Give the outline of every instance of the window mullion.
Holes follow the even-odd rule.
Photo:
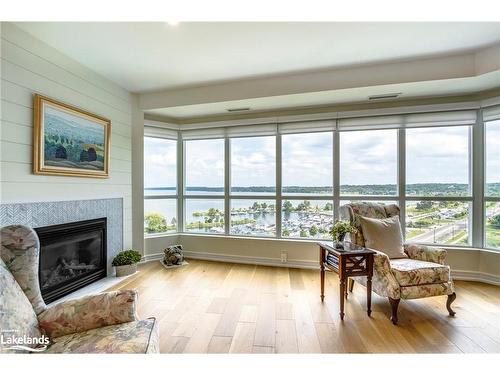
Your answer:
[[[333,214],[334,222],[339,219],[340,197],[340,135],[338,129],[333,132],[333,155],[332,153],[333,161],[333,193],[334,197],[333,202]]]
[[[472,140],[469,144],[469,158],[471,165],[470,177],[472,180],[472,195],[473,199],[472,208],[472,224],[469,224],[472,234],[472,246],[480,248],[484,246],[484,238],[485,234],[484,225],[484,214],[485,174],[485,140],[484,123],[482,117],[482,110],[478,110],[476,122],[471,131]]]
[[[230,194],[231,170],[230,165],[231,167],[230,152],[231,154],[230,147],[230,139],[226,136],[224,140],[224,231],[225,235],[229,235],[230,231]]]
[[[181,134],[179,131],[177,142],[177,194],[178,198],[177,203],[177,218],[178,216],[177,225],[177,232],[185,232],[184,223],[184,194],[185,172],[185,158],[184,145]]]
[[[276,178],[275,180],[276,184],[275,217],[276,229],[276,238],[282,238],[282,141],[281,134],[277,133],[276,138],[275,164]]]
[[[406,193],[406,131],[403,127],[398,130],[398,146],[397,150],[398,170],[398,186],[397,186],[399,206],[400,210],[400,218],[401,228],[404,238],[406,238],[406,199],[405,201]]]

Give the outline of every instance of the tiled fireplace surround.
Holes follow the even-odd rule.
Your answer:
[[[49,202],[17,203],[0,204],[0,227],[16,224],[25,225],[34,228],[100,218],[107,217],[107,278],[100,280],[69,295],[63,298],[63,300],[70,298],[77,297],[87,293],[99,292],[122,280],[113,276],[113,268],[111,264],[113,258],[117,253],[123,249],[123,198],[110,198],[108,199],[80,200]]]

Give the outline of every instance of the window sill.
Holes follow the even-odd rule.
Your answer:
[[[321,238],[313,239],[289,238],[276,238],[253,236],[238,236],[214,234],[193,233],[185,232],[177,232],[175,233],[162,233],[144,236],[144,240],[150,239],[168,237],[181,236],[207,238],[214,238],[232,240],[251,240],[272,241],[308,243],[316,243],[322,241],[329,241],[329,239],[319,239]],[[414,244],[427,246],[435,248],[441,248],[446,250],[475,251],[480,251],[497,254],[500,253],[500,249],[480,248],[476,248],[471,246],[465,245],[464,246],[431,244],[416,243]],[[408,244],[412,242],[404,242]]]
[[[169,237],[177,236],[181,233],[177,232],[172,232],[174,233],[164,233],[146,234],[144,235],[144,239],[156,238]]]

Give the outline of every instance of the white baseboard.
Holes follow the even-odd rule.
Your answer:
[[[454,280],[474,281],[486,283],[494,285],[500,286],[500,276],[482,272],[475,271],[457,270],[451,270],[451,274]]]
[[[318,261],[295,261],[281,262],[281,260],[276,258],[265,258],[251,257],[236,255],[218,254],[214,253],[200,252],[184,251],[185,257],[195,259],[214,261],[233,263],[249,264],[292,268],[315,269],[319,269]],[[452,270],[451,273],[454,280],[476,281],[500,286],[500,276],[482,272],[461,270]],[[157,260],[161,260],[163,257],[163,253],[157,253],[144,256],[143,261],[145,262]]]
[[[295,261],[281,262],[281,260],[276,258],[262,258],[233,255],[200,252],[184,251],[184,256],[187,258],[203,260],[225,262],[232,263],[249,264],[269,266],[284,267],[292,268],[315,269],[319,268],[318,262],[314,261]],[[157,253],[144,256],[142,260],[145,262],[163,259],[163,253]]]

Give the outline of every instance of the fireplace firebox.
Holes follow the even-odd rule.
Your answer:
[[[106,218],[89,220],[36,228],[40,243],[39,279],[42,296],[45,302],[49,303],[106,276],[107,253],[106,228]]]

